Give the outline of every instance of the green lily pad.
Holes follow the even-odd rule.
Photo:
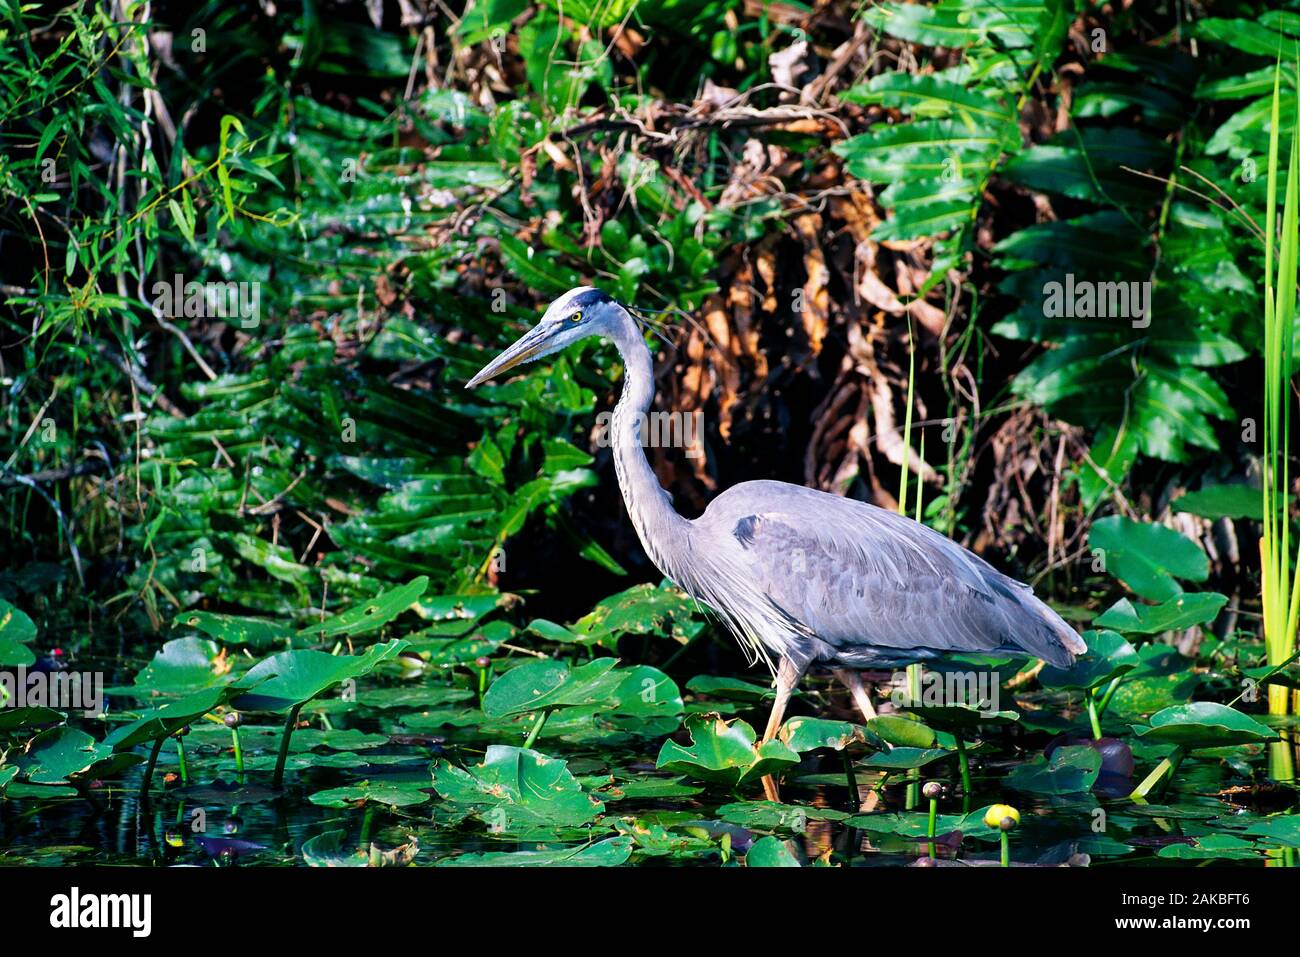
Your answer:
[[[185,637],[166,642],[149,663],[135,676],[131,690],[143,696],[154,694],[188,694],[232,681],[231,665],[220,646],[211,640],[195,637]]]
[[[1208,558],[1198,544],[1172,529],[1159,524],[1139,522],[1120,516],[1109,516],[1093,523],[1089,536],[1089,547],[1103,551],[1107,572],[1124,582],[1138,595],[1153,601],[1163,602],[1181,595],[1182,590],[1175,578],[1198,582],[1205,581],[1209,574]]]
[[[369,857],[363,849],[345,847],[347,834],[344,830],[335,829],[324,832],[309,839],[303,843],[301,850],[305,862],[312,867],[369,867]]]
[[[30,617],[4,599],[0,599],[0,666],[24,667],[32,664],[36,661],[35,654],[25,645],[36,637],[36,628]]]
[[[916,716],[929,725],[945,730],[969,732],[973,728],[995,725],[1011,724],[1020,719],[1018,712],[1003,710],[992,712],[968,704],[956,703],[937,706],[922,706],[903,709],[903,713]]]
[[[405,585],[384,592],[345,611],[303,628],[298,633],[298,637],[322,642],[343,637],[353,637],[377,630],[411,607],[428,587],[428,576],[420,576]]]
[[[552,659],[529,662],[512,669],[499,677],[487,690],[483,697],[482,711],[490,717],[501,717],[566,706],[577,706],[598,703],[613,694],[623,681],[622,674],[611,674],[618,660],[602,657],[571,670],[565,663]]]
[[[744,861],[746,867],[797,867],[801,866],[784,841],[774,836],[768,836],[760,839],[753,844],[745,856]]]
[[[1075,794],[1091,791],[1100,772],[1101,757],[1097,750],[1088,746],[1066,746],[1055,749],[1050,758],[1040,755],[1026,763],[1014,767],[1005,779],[1007,785],[1017,790],[1028,793],[1051,795]]]
[[[926,837],[928,833],[928,811],[862,814],[850,817],[846,822],[848,826],[875,833],[887,833],[912,838]],[[936,836],[958,831],[965,837],[988,839],[996,837],[1000,833],[997,828],[990,827],[983,822],[983,816],[987,808],[983,808],[965,815],[940,814],[936,816],[935,832]]]
[[[126,751],[141,743],[171,736],[227,702],[240,692],[240,688],[223,686],[204,690],[170,702],[142,714],[135,721],[114,729],[105,739],[105,744],[118,751]]]
[[[27,781],[33,784],[54,784],[110,775],[142,761],[139,755],[115,753],[112,746],[98,741],[86,732],[66,726],[60,726],[42,732],[29,741],[24,752],[12,760],[21,770]]]
[[[502,745],[493,745],[488,748],[483,762],[465,769],[458,768],[445,760],[437,762],[433,769],[433,787],[444,801],[465,807],[494,827],[508,829],[521,824],[560,825],[577,826],[592,822],[604,809],[603,803],[586,792],[568,769],[565,761],[551,758],[532,750]]]
[[[610,787],[601,791],[607,800],[645,800],[690,797],[703,793],[701,787],[684,783],[681,777],[646,777],[636,780],[620,780]]]
[[[273,619],[210,613],[205,611],[188,611],[175,617],[173,627],[191,627],[226,645],[237,646],[249,646],[256,649],[268,648],[278,645],[288,646],[293,638],[293,629]]]
[[[782,829],[799,834],[806,833],[808,821],[842,821],[852,816],[847,812],[835,809],[777,803],[769,801],[743,801],[724,805],[716,811],[719,819],[751,829],[772,830]]]
[[[465,854],[438,861],[436,866],[459,867],[482,866],[535,867],[557,866],[562,867],[603,867],[618,866],[625,863],[631,855],[633,842],[631,837],[620,835],[577,847],[570,847],[555,849],[506,852],[490,852],[478,854]]]
[[[1234,708],[1211,702],[1194,702],[1163,709],[1150,717],[1150,727],[1142,728],[1135,727],[1136,733],[1145,739],[1169,743],[1192,749],[1223,747],[1279,740],[1277,733]]]
[[[952,756],[953,752],[940,748],[918,748],[902,746],[896,746],[890,750],[879,752],[868,757],[860,763],[866,768],[877,770],[908,770],[925,766],[935,761]]]
[[[614,823],[621,835],[629,837],[635,842],[638,853],[648,857],[663,857],[668,856],[679,859],[697,858],[718,853],[720,849],[718,843],[710,838],[693,835],[670,829],[655,823],[633,818],[625,818]]]
[[[778,774],[799,762],[798,755],[777,738],[755,747],[756,735],[748,724],[740,720],[728,722],[715,713],[689,716],[684,723],[692,741],[688,748],[669,740],[662,745],[656,764],[657,768],[734,788],[769,774]]]
[[[922,749],[931,747],[936,741],[935,732],[920,719],[912,715],[884,714],[870,720],[866,723],[867,728],[892,745]]]
[[[1244,829],[1243,833],[1260,837],[1269,843],[1300,848],[1300,814],[1294,814],[1271,817],[1254,823]]]
[[[543,619],[535,619],[528,626],[526,630],[530,633],[547,640],[563,643],[581,643],[586,636],[574,632],[556,623]]]
[[[20,770],[17,766],[11,765],[4,765],[0,767],[0,793],[4,792],[6,788],[14,779],[18,775]]]
[[[66,716],[62,713],[45,707],[0,708],[0,732],[17,730],[30,727],[64,721]]]
[[[640,584],[601,601],[587,614],[571,625],[569,630],[582,636],[584,642],[600,641],[610,648],[615,639],[624,634],[664,634],[683,642],[699,631],[704,623],[696,617],[695,602],[674,586],[667,584],[659,586]]]
[[[1039,677],[1040,682],[1048,687],[1089,691],[1108,683],[1117,677],[1135,669],[1139,663],[1138,653],[1130,643],[1114,630],[1087,630],[1081,635],[1088,648],[1087,654],[1079,657],[1069,669],[1061,669],[1051,665],[1044,667]]]
[[[1094,620],[1094,625],[1132,634],[1154,634],[1187,628],[1213,620],[1227,601],[1226,595],[1210,592],[1181,594],[1157,605],[1136,605],[1123,597]]]
[[[416,787],[364,780],[354,784],[316,792],[309,796],[310,802],[320,806],[336,808],[353,808],[369,802],[391,807],[406,807],[422,804],[430,800],[430,794]]]
[[[822,748],[829,748],[840,751],[854,743],[867,743],[869,732],[863,727],[849,722],[798,716],[786,721],[777,735],[794,751],[801,753]],[[878,745],[881,740],[872,734],[872,742]]]
[[[247,672],[241,683],[247,685],[258,683],[255,691],[236,698],[232,704],[241,711],[262,711],[281,713],[310,700],[341,683],[364,676],[381,662],[396,657],[408,644],[403,640],[394,640],[373,646],[358,656],[335,655],[313,650],[298,650],[282,652],[264,659]]]
[[[1231,835],[1221,834],[1210,834],[1196,837],[1193,844],[1178,843],[1161,847],[1157,852],[1157,857],[1176,860],[1195,860],[1218,859],[1246,860],[1259,858],[1260,854],[1253,843]]]
[[[690,692],[715,698],[747,702],[757,702],[773,698],[775,694],[773,688],[736,678],[707,675],[691,677],[686,686]]]

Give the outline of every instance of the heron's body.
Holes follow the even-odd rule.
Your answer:
[[[1066,667],[1087,648],[1077,634],[1026,586],[1004,575],[966,549],[910,518],[855,500],[777,481],[748,481],[720,493],[697,520],[680,517],[656,477],[642,449],[640,421],[653,399],[653,364],[640,327],[623,307],[596,289],[572,289],[550,306],[541,323],[472,379],[470,385],[595,333],[612,339],[625,364],[623,391],[612,417],[610,440],[622,497],[647,554],[657,567],[687,593],[714,610],[755,656],[779,660],[777,699],[765,738],[773,736],[794,685],[812,664],[833,667],[865,713],[873,713],[854,669],[902,665],[956,652],[1025,655]]]

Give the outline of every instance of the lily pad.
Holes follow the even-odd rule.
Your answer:
[[[740,720],[728,722],[715,713],[688,716],[685,725],[692,742],[688,748],[669,740],[662,745],[656,765],[660,769],[735,788],[769,774],[778,774],[799,762],[799,756],[778,738],[755,747],[756,735],[748,724]]]
[[[918,748],[902,746],[896,746],[890,750],[879,752],[868,757],[860,763],[866,768],[877,770],[908,770],[922,767],[938,760],[952,756],[953,752],[940,748]]]
[[[1210,834],[1196,837],[1192,843],[1177,843],[1160,848],[1157,852],[1157,857],[1176,860],[1196,860],[1219,859],[1246,860],[1260,858],[1260,853],[1252,842],[1228,834]]]
[[[853,743],[867,743],[869,732],[863,727],[850,722],[798,716],[787,720],[777,735],[794,751],[801,753],[822,748],[830,748],[839,752]],[[880,739],[871,734],[871,741],[878,745]]]
[[[785,841],[773,836],[767,836],[756,841],[750,848],[745,856],[744,861],[746,867],[797,867],[801,866],[794,855],[789,849]]]
[[[44,707],[0,708],[0,732],[17,730],[41,725],[61,722],[65,720],[65,716],[60,712]]]
[[[20,768],[26,780],[33,784],[55,784],[113,774],[142,760],[138,755],[114,753],[112,746],[100,742],[86,732],[66,726],[60,726],[42,732],[29,741],[23,753],[13,758],[13,764]]]
[[[185,727],[201,719],[239,693],[241,689],[233,687],[218,687],[204,690],[170,702],[142,714],[135,721],[117,728],[107,735],[105,744],[118,751],[126,751],[144,742],[168,737]]]
[[[842,821],[852,816],[847,812],[835,809],[778,803],[769,801],[743,801],[724,805],[717,809],[718,819],[751,829],[768,830],[786,830],[798,834],[806,833],[808,821]]]
[[[25,645],[36,637],[36,628],[30,617],[4,599],[0,599],[0,666],[24,667],[33,664],[36,659],[35,654]]]
[[[301,629],[298,633],[299,637],[322,641],[365,634],[377,630],[411,607],[428,588],[428,576],[420,576],[405,585],[384,592],[374,598],[363,602],[340,613]]]
[[[315,792],[309,796],[310,802],[320,806],[336,808],[352,808],[371,803],[392,807],[407,807],[426,803],[431,796],[421,788],[380,782],[376,783],[365,780],[351,785]]]
[[[1300,848],[1300,814],[1271,817],[1257,822],[1244,829],[1243,833],[1259,837],[1272,844]]]
[[[920,719],[912,715],[886,714],[867,721],[866,726],[891,745],[924,749],[932,746],[936,740],[935,732]]]
[[[467,808],[494,827],[508,829],[521,824],[561,825],[576,826],[592,822],[604,809],[603,803],[586,792],[561,760],[551,758],[532,750],[502,745],[493,745],[488,748],[483,762],[465,769],[459,768],[446,761],[440,761],[433,767],[433,787],[443,800]]]
[[[262,711],[282,713],[315,697],[343,682],[364,676],[381,662],[396,657],[408,644],[403,640],[394,640],[373,646],[358,656],[335,655],[313,650],[298,650],[282,652],[264,659],[248,671],[241,683],[247,685],[259,682],[255,691],[236,698],[232,704],[241,711]]]
[[[1040,681],[1048,687],[1089,691],[1108,683],[1118,676],[1128,673],[1138,666],[1139,658],[1136,649],[1115,630],[1087,630],[1082,637],[1088,648],[1087,654],[1079,657],[1070,668],[1062,669],[1048,665],[1040,673]]]
[[[239,646],[249,646],[256,649],[268,648],[277,645],[289,645],[293,637],[293,629],[274,619],[219,614],[203,611],[187,611],[177,616],[173,622],[173,627],[191,627],[226,645]]]
[[[1103,552],[1107,572],[1124,582],[1138,595],[1153,601],[1164,602],[1181,594],[1182,589],[1175,578],[1198,582],[1205,581],[1209,574],[1209,560],[1199,545],[1176,531],[1163,525],[1135,521],[1122,516],[1109,516],[1092,523],[1088,545]]]
[[[1040,755],[1031,760],[1012,769],[1005,779],[1007,785],[1022,792],[1049,795],[1062,795],[1089,792],[1095,784],[1101,768],[1101,756],[1094,748],[1086,746],[1065,746],[1057,749],[1048,757]]]
[[[143,696],[154,694],[188,694],[230,682],[233,676],[231,664],[222,648],[211,640],[194,637],[185,637],[166,642],[149,663],[135,676],[131,690]]]
[[[1277,733],[1234,708],[1211,702],[1195,702],[1166,708],[1151,716],[1149,728],[1134,728],[1143,739],[1159,741],[1195,749],[1233,746],[1279,740]]]
[[[436,866],[457,867],[490,866],[531,867],[603,867],[618,866],[626,862],[631,855],[633,842],[631,837],[620,835],[581,846],[553,849],[507,852],[492,852],[477,854],[466,854],[438,861]]]
[[[586,705],[600,702],[614,693],[624,679],[621,675],[611,674],[618,659],[603,658],[595,660],[571,670],[565,663],[552,659],[539,660],[521,665],[503,674],[487,689],[482,702],[482,711],[490,717],[501,717],[572,705]]]
[[[776,692],[771,688],[737,678],[706,675],[699,675],[690,679],[686,686],[690,692],[715,698],[747,702],[757,702],[773,698]]]
[[[1093,621],[1098,626],[1132,634],[1154,634],[1191,627],[1213,620],[1227,601],[1226,595],[1211,592],[1181,594],[1158,605],[1134,604],[1125,598],[1119,600]]]

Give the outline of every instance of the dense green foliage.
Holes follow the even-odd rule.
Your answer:
[[[0,667],[28,666],[58,654],[111,674],[109,715],[69,722],[43,707],[0,710],[0,790],[12,801],[96,796],[103,781],[159,789],[154,765],[176,766],[191,803],[259,803],[248,775],[290,773],[315,807],[365,809],[360,838],[318,827],[292,853],[318,865],[408,863],[424,840],[448,863],[501,863],[500,841],[516,863],[615,864],[657,858],[790,863],[782,838],[827,820],[891,853],[912,853],[925,830],[918,775],[963,781],[940,827],[992,858],[999,833],[982,821],[1002,783],[968,764],[1014,756],[1008,787],[1061,811],[1027,825],[1025,860],[1155,854],[1166,858],[1279,859],[1300,844],[1293,816],[1227,818],[1224,802],[1189,795],[1261,781],[1273,728],[1232,707],[1245,679],[1276,682],[1257,635],[1223,618],[1256,574],[1258,494],[1238,495],[1258,468],[1264,210],[1276,62],[1281,51],[1280,116],[1296,117],[1300,7],[1228,2],[1196,21],[1062,0],[803,6],[667,0],[602,4],[497,0],[433,7],[336,3],[20,6],[0,6],[0,295],[0,504],[9,536],[0,569]],[[1043,585],[1086,632],[1092,654],[1067,673],[985,661],[1026,696],[989,717],[960,704],[883,716],[873,725],[797,715],[773,742],[755,744],[766,694],[717,624],[653,571],[628,528],[594,421],[616,399],[620,370],[611,351],[592,341],[471,394],[461,387],[557,293],[586,282],[664,315],[662,408],[705,411],[707,460],[660,452],[655,459],[687,512],[734,480],[778,476],[888,503],[906,444],[929,522]],[[1129,794],[1100,741],[1125,738],[1151,799],[1181,767],[1172,817],[1190,822],[1176,843],[1141,845],[1155,808],[1117,809],[1104,836],[1087,825],[1098,799]],[[836,807],[752,801],[764,774],[835,792]],[[1076,281],[1126,295],[1127,311],[1107,318],[1072,296]],[[232,283],[221,315],[187,283]],[[369,844],[376,807],[388,815],[390,852]],[[848,841],[805,856],[853,858]],[[202,788],[236,774],[235,797]],[[201,843],[216,858],[256,850]]]

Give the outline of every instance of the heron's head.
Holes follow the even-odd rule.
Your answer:
[[[621,325],[630,322],[627,310],[605,293],[592,287],[583,286],[570,290],[550,304],[539,323],[489,363],[466,383],[466,388],[471,388],[518,365],[550,355],[581,339],[597,335],[611,336]]]

